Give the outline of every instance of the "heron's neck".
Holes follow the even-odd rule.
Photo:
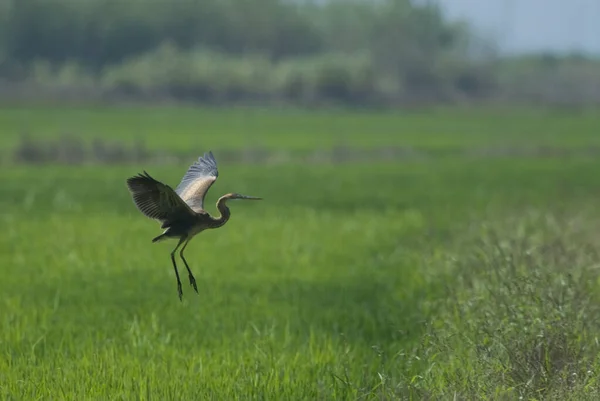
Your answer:
[[[231,215],[230,209],[226,206],[226,201],[229,199],[225,198],[220,198],[217,202],[217,208],[221,215],[220,216],[213,219],[214,225],[214,227],[219,227],[225,224],[229,219]]]

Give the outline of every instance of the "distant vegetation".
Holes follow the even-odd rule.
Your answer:
[[[408,0],[354,1],[331,0],[314,4],[302,1],[258,0],[239,2],[216,0],[190,0],[117,2],[112,0],[3,0],[0,4],[0,90],[8,97],[49,94],[62,96],[113,97],[190,100],[214,103],[247,101],[308,103],[376,104],[432,102],[452,102],[484,99],[529,101],[566,104],[600,103],[600,61],[575,56],[562,58],[546,55],[499,61],[491,44],[478,41],[466,25],[447,22],[440,10],[427,2],[412,2]]]
[[[390,163],[256,165],[228,163],[219,151],[220,177],[208,194],[206,204],[212,214],[217,196],[233,190],[264,197],[262,205],[232,204],[232,220],[219,230],[204,233],[185,250],[200,287],[198,295],[186,284],[183,304],[178,300],[169,255],[174,243],[150,244],[160,227],[137,212],[123,179],[144,169],[170,185],[177,185],[192,158],[170,167],[143,163],[136,166],[14,166],[0,168],[0,217],[5,231],[0,238],[0,376],[0,399],[199,400],[599,400],[600,262],[600,185],[598,157],[473,159],[457,157]],[[434,118],[440,136],[452,137],[453,118]],[[205,143],[219,142],[218,133],[202,136]],[[256,134],[271,129],[267,118]],[[556,121],[550,121],[539,132],[551,131]],[[582,129],[564,139],[576,142]],[[532,136],[531,143],[540,146],[544,138]],[[156,141],[166,139],[158,131]]]
[[[470,160],[507,158],[559,158],[586,157],[597,158],[600,153],[600,139],[596,133],[600,123],[600,115],[593,111],[577,113],[524,109],[518,112],[486,108],[440,109],[423,112],[374,112],[334,110],[309,111],[260,109],[256,108],[136,107],[105,106],[101,107],[5,107],[0,109],[0,166],[13,163],[38,164],[178,164],[185,166],[207,148],[213,150],[222,163],[272,164],[358,163],[392,161],[429,161],[458,157]]]

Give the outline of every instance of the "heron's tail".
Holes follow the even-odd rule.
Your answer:
[[[162,234],[152,239],[152,243],[158,242],[166,239],[167,238],[167,234],[165,233]]]

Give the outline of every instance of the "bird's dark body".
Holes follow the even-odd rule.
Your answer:
[[[175,238],[179,238],[183,236],[187,236],[190,231],[194,225],[194,222],[190,221],[181,220],[170,223],[169,225],[161,227],[167,229],[161,234],[152,239],[152,243],[163,240]]]
[[[191,219],[177,219],[163,223],[160,228],[167,228],[162,234],[152,239],[152,242],[157,242],[162,240],[192,236],[196,235],[202,231],[209,229],[219,228],[226,223],[230,216],[229,210],[227,207],[227,218],[223,221],[219,221],[211,216],[207,213],[201,213],[197,214]]]
[[[207,191],[216,180],[218,176],[217,163],[210,151],[191,165],[175,191],[169,186],[158,181],[145,172],[127,180],[127,185],[132,195],[136,207],[145,215],[161,222],[161,228],[166,230],[160,235],[152,239],[152,243],[168,239],[179,239],[177,246],[171,253],[171,258],[177,279],[179,297],[182,298],[181,284],[175,260],[174,254],[181,245],[180,256],[186,267],[191,285],[198,292],[195,279],[183,255],[186,246],[193,237],[204,230],[218,228],[224,225],[229,220],[231,213],[225,202],[231,199],[240,199],[259,200],[260,198],[252,197],[233,193],[229,193],[219,198],[216,205],[221,215],[215,218],[205,211],[203,202]]]

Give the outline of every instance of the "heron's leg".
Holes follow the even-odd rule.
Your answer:
[[[178,294],[181,302],[183,294],[182,289],[182,285],[180,279],[180,278],[175,260],[175,253],[177,250],[185,240],[186,239],[185,237],[181,237],[177,245],[170,254],[174,269],[177,280],[177,282]]]
[[[183,253],[189,242],[189,238],[185,243],[180,251],[180,256],[183,261],[188,272],[189,282],[190,280],[190,285],[192,285],[195,291],[198,293],[198,291],[195,278],[192,273],[185,258],[184,259]]]

